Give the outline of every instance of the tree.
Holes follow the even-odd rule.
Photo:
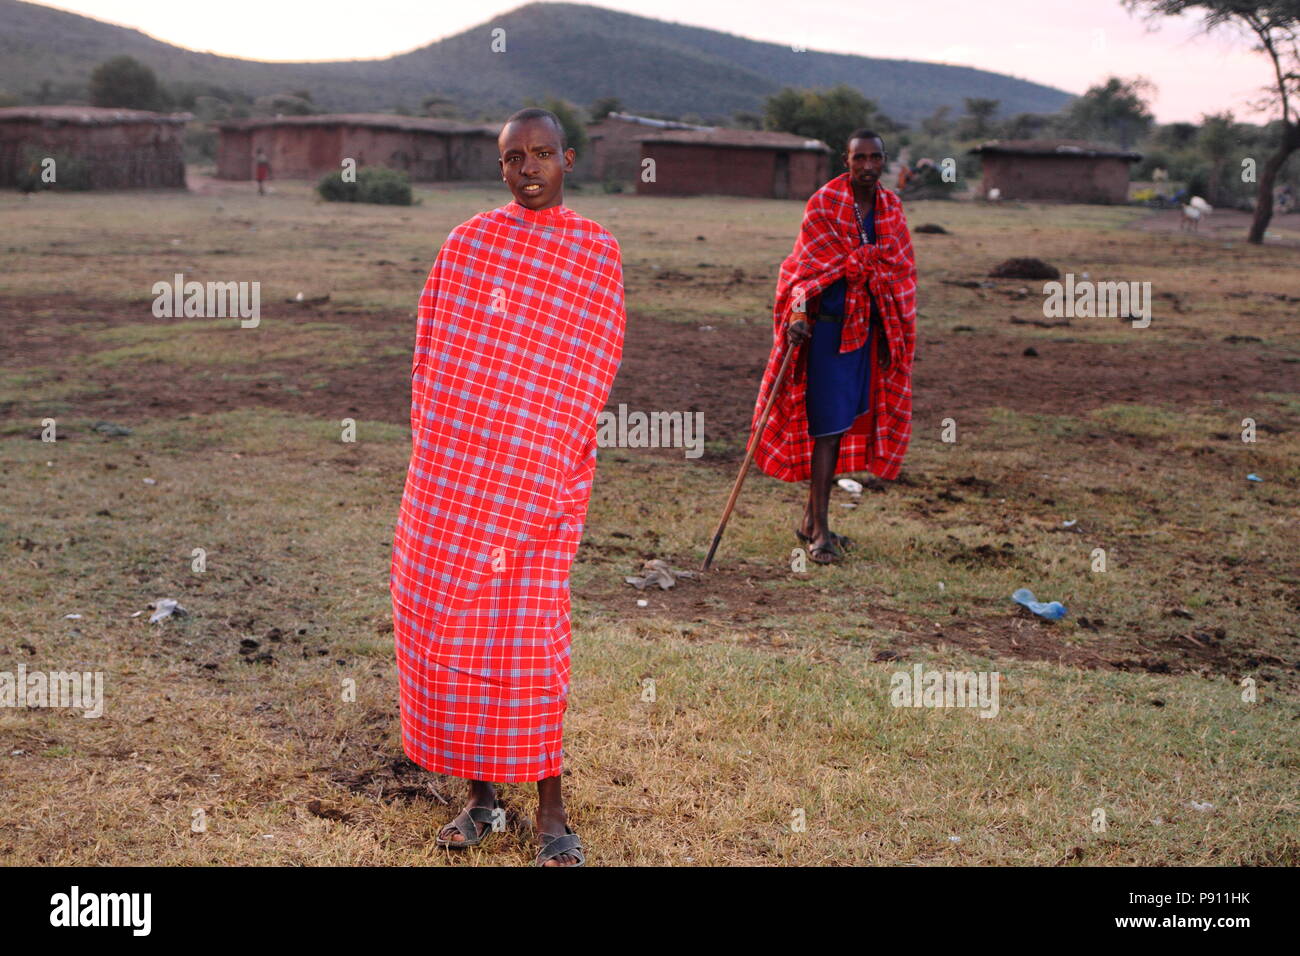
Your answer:
[[[980,139],[989,136],[990,122],[1001,102],[996,99],[968,97],[963,100],[967,114],[960,127],[960,138],[965,139]]]
[[[568,147],[573,149],[580,156],[589,144],[584,122],[577,108],[565,101],[554,97],[549,97],[541,103],[531,99],[525,102],[526,106],[546,109],[555,114],[559,120],[564,131]]]
[[[89,86],[90,98],[93,106],[149,110],[155,109],[162,100],[157,79],[152,69],[129,56],[123,55],[107,60],[96,67],[91,75]]]
[[[1210,194],[1207,198],[1214,205],[1224,204],[1225,188],[1224,180],[1229,160],[1238,142],[1233,115],[1230,111],[1219,114],[1204,115],[1201,129],[1198,136],[1198,147],[1210,164],[1210,172],[1207,189]]]
[[[615,96],[609,96],[596,99],[590,107],[590,114],[593,121],[598,121],[604,118],[611,113],[623,111],[623,106],[620,99]]]
[[[787,132],[806,137],[820,139],[834,150],[846,148],[848,134],[860,127],[872,127],[882,133],[897,130],[897,124],[879,112],[877,104],[851,87],[842,84],[830,90],[803,90],[787,87],[765,100],[764,124],[767,129]]]
[[[460,110],[453,99],[437,93],[426,95],[421,101],[421,105],[424,115],[435,118],[456,118],[460,116]]]
[[[1261,244],[1273,213],[1273,190],[1277,175],[1292,153],[1300,148],[1300,119],[1295,115],[1300,98],[1300,4],[1293,0],[1274,0],[1270,2],[1249,2],[1245,0],[1122,0],[1129,11],[1145,11],[1148,19],[1164,16],[1181,16],[1187,13],[1200,14],[1205,32],[1232,24],[1249,31],[1257,41],[1256,51],[1266,54],[1272,68],[1273,76],[1268,98],[1275,107],[1280,107],[1281,126],[1275,150],[1259,170],[1255,213],[1247,241]]]
[[[1148,108],[1148,97],[1156,90],[1152,82],[1140,77],[1128,81],[1112,75],[1102,84],[1091,88],[1071,104],[1067,124],[1071,132],[1083,138],[1094,138],[1115,143],[1127,149],[1153,126],[1154,118]]]

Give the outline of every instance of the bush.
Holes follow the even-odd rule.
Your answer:
[[[317,191],[323,200],[333,202],[356,202],[399,205],[411,205],[414,200],[408,175],[404,172],[380,167],[363,167],[356,170],[355,182],[344,182],[342,170],[325,175],[318,184]]]

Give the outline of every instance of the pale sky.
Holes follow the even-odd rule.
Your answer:
[[[748,0],[601,0],[599,6],[777,43],[802,43],[807,49],[968,65],[1007,74],[1080,93],[1110,75],[1145,76],[1157,85],[1152,107],[1160,122],[1197,121],[1201,114],[1232,109],[1240,120],[1260,122],[1268,118],[1249,109],[1270,76],[1268,61],[1237,33],[1219,32],[1208,37],[1198,31],[1194,19],[1161,18],[1156,32],[1114,0],[1001,0],[989,5],[959,0],[899,0],[888,5],[877,0]],[[297,0],[232,0],[202,5],[171,0],[70,0],[46,5],[136,28],[160,40],[191,49],[260,60],[321,60],[382,57],[409,50],[491,20],[494,16],[522,5],[525,0],[364,0],[319,0],[305,5]]]

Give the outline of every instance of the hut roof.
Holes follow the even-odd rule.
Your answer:
[[[1040,140],[992,140],[969,150],[971,154],[993,154],[1031,156],[1058,156],[1088,158],[1118,158],[1136,162],[1143,157],[1140,153],[1110,147],[1081,140],[1061,139],[1044,139]]]
[[[175,113],[167,114],[149,111],[74,105],[50,105],[46,106],[25,106],[0,108],[0,122],[32,121],[89,126],[144,123],[182,124],[194,118],[191,113]]]
[[[661,119],[620,112],[611,112],[597,122],[612,119],[631,124],[662,130],[707,130],[711,127],[674,120]]]
[[[636,137],[641,142],[716,146],[738,148],[796,150],[830,152],[829,147],[822,141],[782,132],[762,131],[716,127],[687,130],[672,130]]]
[[[501,131],[498,125],[467,123],[455,120],[373,113],[351,114],[322,114],[264,117],[257,117],[224,121],[217,124],[220,129],[236,130],[262,128],[272,126],[322,126],[345,125],[387,129],[449,133],[483,133],[494,137]]]

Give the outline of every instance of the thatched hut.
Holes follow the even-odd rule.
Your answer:
[[[54,159],[55,186],[69,179],[59,176],[60,165],[68,176],[73,169],[81,188],[185,188],[184,127],[191,114],[164,114],[146,111],[66,105],[0,108],[0,187],[16,187],[42,168],[45,159]]]

